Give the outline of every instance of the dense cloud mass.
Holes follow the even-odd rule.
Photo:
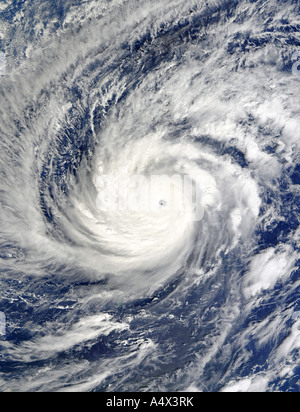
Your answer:
[[[299,197],[300,64],[299,5],[297,1],[107,0],[23,1],[5,0],[0,5],[0,309],[5,322],[0,338],[0,390],[7,391],[299,391],[300,310],[299,301]]]

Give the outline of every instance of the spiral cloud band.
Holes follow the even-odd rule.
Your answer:
[[[207,391],[296,390],[300,372],[297,363],[300,347],[299,320],[292,316],[299,311],[299,95],[299,5],[295,1],[143,0],[56,1],[34,0],[20,3],[5,1],[0,6],[0,48],[4,50],[0,64],[0,243],[0,311],[5,314],[6,330],[0,341],[1,359],[0,390],[31,391]]]

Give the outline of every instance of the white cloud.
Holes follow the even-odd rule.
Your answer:
[[[274,288],[277,282],[286,280],[290,275],[294,267],[297,256],[293,249],[289,247],[277,251],[273,248],[268,249],[252,259],[249,271],[245,276],[243,282],[243,293],[248,298],[261,294],[266,290]]]

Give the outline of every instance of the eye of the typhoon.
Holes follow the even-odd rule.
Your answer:
[[[256,0],[225,1],[213,0],[115,0],[57,1],[27,0],[20,2],[4,1],[0,3],[0,330],[1,370],[0,391],[74,391],[101,392],[109,397],[106,406],[142,406],[137,397],[124,401],[108,394],[114,392],[182,392],[179,397],[152,397],[152,406],[191,405],[187,393],[222,391],[299,391],[299,169],[299,72],[299,1]]]

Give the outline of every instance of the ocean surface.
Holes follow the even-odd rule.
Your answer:
[[[2,0],[0,4],[0,391],[47,392],[179,392],[298,392],[300,388],[300,273],[299,269],[300,165],[300,2],[295,0],[167,0]],[[153,176],[166,178],[149,196],[150,205],[141,201],[154,185],[147,187]],[[178,177],[170,186],[170,177]]]

